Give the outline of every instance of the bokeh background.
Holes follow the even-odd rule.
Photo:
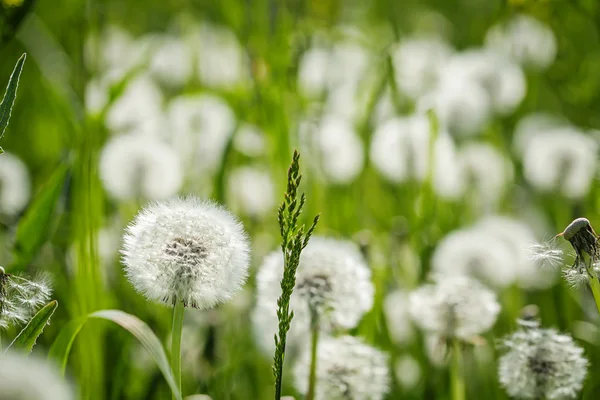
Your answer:
[[[123,228],[146,202],[189,193],[226,203],[243,221],[253,244],[252,274],[244,291],[231,302],[209,312],[188,312],[183,346],[185,393],[205,393],[216,399],[267,399],[272,397],[271,355],[261,345],[274,333],[253,326],[254,274],[265,255],[279,246],[276,207],[283,197],[286,172],[294,148],[300,151],[307,200],[306,215],[322,214],[317,233],[356,241],[372,269],[376,291],[374,307],[351,332],[391,354],[392,384],[388,399],[448,398],[448,371],[407,316],[406,294],[427,280],[432,270],[448,274],[467,265],[497,292],[503,309],[492,332],[466,355],[468,398],[507,398],[496,379],[496,339],[516,328],[515,320],[524,304],[538,304],[543,325],[571,333],[584,348],[592,366],[581,398],[598,398],[600,388],[594,377],[600,372],[600,320],[587,288],[573,289],[554,272],[537,270],[522,251],[523,246],[552,237],[578,216],[600,224],[597,163],[600,117],[600,3],[595,0],[517,0],[345,1],[339,0],[91,1],[1,0],[0,5],[0,82],[6,82],[19,55],[28,53],[11,122],[1,145],[8,154],[0,156],[1,262],[10,272],[43,270],[51,273],[59,308],[38,343],[38,352],[48,348],[66,321],[100,308],[118,308],[144,319],[162,339],[169,337],[170,310],[143,300],[124,279],[118,253]],[[85,399],[165,399],[170,393],[153,361],[130,335],[101,322],[90,322],[77,341],[67,369]],[[288,372],[284,393],[297,395]],[[20,236],[17,228],[24,219],[31,222]]]

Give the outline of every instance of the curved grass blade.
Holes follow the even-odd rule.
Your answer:
[[[176,399],[181,400],[182,397],[177,385],[173,374],[165,351],[160,341],[146,323],[135,316],[119,310],[102,310],[90,314],[86,317],[75,319],[65,326],[50,349],[49,358],[58,361],[64,374],[65,368],[69,353],[75,338],[89,318],[97,318],[111,321],[124,328],[137,338],[151,355],[157,364]]]
[[[38,311],[8,347],[7,349],[13,346],[24,350],[28,353],[30,353],[36,343],[38,337],[40,336],[48,322],[54,313],[58,306],[58,302],[55,300],[49,303]]]
[[[19,80],[26,58],[26,54],[23,54],[19,59],[11,75],[5,94],[1,103],[0,104],[0,138],[3,136],[10,119],[12,108],[13,107],[17,92]]]

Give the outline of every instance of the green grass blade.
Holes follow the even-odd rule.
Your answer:
[[[18,223],[13,250],[14,261],[10,271],[16,271],[20,270],[28,264],[46,240],[53,212],[64,185],[68,170],[68,166],[62,163],[45,184],[42,189],[35,198],[25,214]]]
[[[160,341],[146,323],[135,316],[119,310],[102,310],[90,314],[87,317],[108,320],[113,322],[130,332],[146,349],[151,355],[157,364],[176,399],[181,400],[182,398],[171,369],[167,355]],[[84,317],[72,321],[63,328],[58,337],[52,346],[49,353],[49,358],[56,360],[61,366],[64,374],[65,368],[69,353],[75,338],[82,328],[88,318]]]
[[[76,337],[79,333],[88,319],[86,315],[72,320],[64,326],[50,348],[48,355],[48,359],[53,360],[60,366],[62,374],[64,375],[69,355],[73,344]]]
[[[26,54],[23,54],[19,59],[11,75],[5,94],[1,103],[0,104],[0,138],[3,136],[10,119],[12,108],[16,97],[19,80],[26,58]]]
[[[54,313],[58,306],[58,302],[55,300],[49,303],[37,312],[25,327],[13,341],[8,348],[14,347],[22,349],[30,353],[36,343],[38,337],[40,336],[48,322]]]

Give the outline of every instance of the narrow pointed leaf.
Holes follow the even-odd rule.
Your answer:
[[[8,348],[14,347],[22,349],[28,353],[30,353],[36,343],[37,339],[42,333],[45,327],[54,313],[58,305],[57,301],[55,300],[49,303],[37,312],[25,327],[13,341]]]
[[[50,348],[48,355],[48,359],[55,361],[59,366],[63,375],[65,374],[69,354],[75,339],[85,324],[88,319],[86,315],[72,320],[64,326]]]
[[[19,59],[11,75],[5,94],[1,103],[0,104],[0,138],[3,136],[10,119],[12,108],[16,97],[19,80],[24,64],[26,58],[26,54],[23,54]]]

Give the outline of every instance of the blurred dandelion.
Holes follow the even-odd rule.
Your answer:
[[[587,372],[588,362],[584,355],[584,350],[575,343],[570,335],[558,333],[555,329],[541,329],[538,324],[530,322],[521,323],[520,329],[514,333],[503,338],[500,347],[507,351],[499,360],[498,373],[500,382],[510,396],[515,398],[536,399],[540,398],[555,399],[576,398],[581,390]]]
[[[274,186],[269,174],[260,169],[249,167],[240,167],[230,172],[228,183],[228,196],[229,202],[233,211],[238,211],[246,215],[257,218],[263,217],[274,208],[275,204],[274,193]]]
[[[50,286],[48,277],[44,275],[37,275],[32,279],[28,279],[19,275],[15,275],[6,273],[3,267],[0,267],[0,329],[6,329],[12,326],[27,323],[40,307],[46,304],[49,299],[52,292]]]
[[[71,385],[62,378],[60,371],[51,363],[34,355],[29,356],[9,350],[0,357],[0,383],[0,399],[7,400],[27,400],[31,399],[40,400],[71,400],[75,399],[75,395]]]
[[[396,378],[402,387],[406,390],[412,390],[421,382],[423,375],[423,371],[421,365],[417,359],[410,355],[404,355],[395,361],[394,370]]]
[[[99,163],[99,173],[105,188],[112,197],[118,200],[126,201],[143,199],[152,200],[161,200],[176,195],[183,182],[183,172],[181,162],[177,153],[167,144],[158,139],[139,134],[127,134],[112,138],[102,150]]]
[[[161,35],[154,39],[155,44],[149,61],[149,73],[161,83],[171,87],[178,87],[183,85],[190,80],[193,74],[193,57],[188,45],[183,39],[173,36]]]
[[[29,173],[25,164],[17,156],[5,152],[0,158],[0,213],[11,217],[15,216],[24,209],[30,199],[31,187]]]
[[[400,290],[395,290],[387,295],[384,300],[384,304],[383,308],[386,320],[388,331],[392,340],[397,344],[406,344],[411,342],[414,338],[416,334],[414,327],[411,320],[409,305],[409,295],[407,292]]]
[[[379,400],[383,399],[388,390],[390,381],[388,362],[388,358],[386,354],[364,343],[360,339],[349,336],[343,336],[338,338],[323,338],[318,344],[315,400],[340,400],[345,399],[368,400]],[[306,394],[308,389],[309,366],[311,357],[310,351],[306,351],[301,357],[294,369],[295,384],[300,393]]]

